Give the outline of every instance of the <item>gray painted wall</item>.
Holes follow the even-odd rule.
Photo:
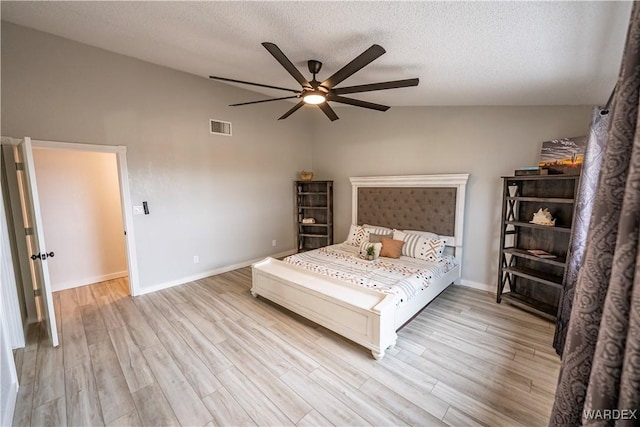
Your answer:
[[[511,175],[517,167],[537,165],[542,141],[582,135],[587,132],[591,115],[591,107],[573,106],[569,107],[412,107],[392,108],[384,113],[353,108],[341,108],[337,112],[341,119],[333,123],[318,115],[314,119],[313,167],[317,177],[335,180],[335,241],[345,240],[351,220],[351,189],[348,176],[362,176],[449,173],[471,173],[467,189],[463,276],[467,284],[485,284],[494,288],[497,282],[500,213],[502,185],[501,176]]]
[[[126,146],[132,201],[135,206],[148,201],[151,215],[133,217],[142,291],[232,265],[295,248],[292,184],[299,170],[311,169],[311,153],[307,130],[309,118],[306,111],[300,111],[286,121],[276,121],[279,110],[286,111],[288,104],[234,108],[226,107],[233,102],[255,99],[255,93],[148,63],[22,27],[2,22],[2,135],[71,142]],[[208,127],[209,118],[233,122],[233,137],[210,135]],[[194,255],[199,256],[199,265],[193,262]]]
[[[331,123],[317,110],[300,111],[283,122],[275,120],[291,104],[279,103],[232,109],[226,104],[257,98],[254,93],[2,22],[2,135],[66,141],[127,146],[133,205],[148,200],[152,215],[135,218],[136,241],[142,287],[149,288],[276,252],[295,248],[292,185],[298,170],[314,169],[317,179],[335,179],[336,242],[345,238],[350,221],[350,176],[420,174],[466,172],[471,174],[467,196],[467,219],[463,278],[469,283],[496,285],[501,187],[500,175],[512,174],[516,167],[537,164],[541,141],[586,133],[592,107],[395,107],[384,113],[351,108],[336,108],[341,120]],[[234,122],[233,138],[209,135],[207,125],[209,117]],[[201,264],[193,264],[193,255],[199,255]],[[278,247],[271,248],[271,239],[278,240]]]

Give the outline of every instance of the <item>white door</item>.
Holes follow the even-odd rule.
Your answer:
[[[30,260],[30,267],[32,279],[35,286],[35,297],[38,310],[39,320],[44,321],[53,346],[58,346],[58,337],[48,266],[48,260],[54,256],[54,252],[47,250],[43,234],[43,229],[32,149],[31,139],[27,137],[19,145],[18,154],[21,158],[17,161],[25,166],[18,171],[18,181],[21,193],[25,223],[25,234],[27,247]]]

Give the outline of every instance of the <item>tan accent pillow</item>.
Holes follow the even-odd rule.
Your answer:
[[[379,256],[383,257],[396,258],[396,259],[400,257],[402,250],[402,248],[405,242],[401,240],[395,240],[383,237],[382,239],[381,237],[382,249]]]

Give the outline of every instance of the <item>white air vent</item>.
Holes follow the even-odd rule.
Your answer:
[[[222,121],[213,119],[210,119],[210,133],[219,135],[232,136],[232,126],[231,122]]]

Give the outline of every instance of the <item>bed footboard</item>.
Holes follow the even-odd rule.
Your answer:
[[[269,257],[252,265],[252,284],[251,293],[255,298],[259,295],[284,307],[329,329],[371,350],[373,356],[377,361],[384,356],[386,349],[395,345],[397,338],[394,324],[396,307],[394,297],[355,285],[350,284],[317,274]]]

